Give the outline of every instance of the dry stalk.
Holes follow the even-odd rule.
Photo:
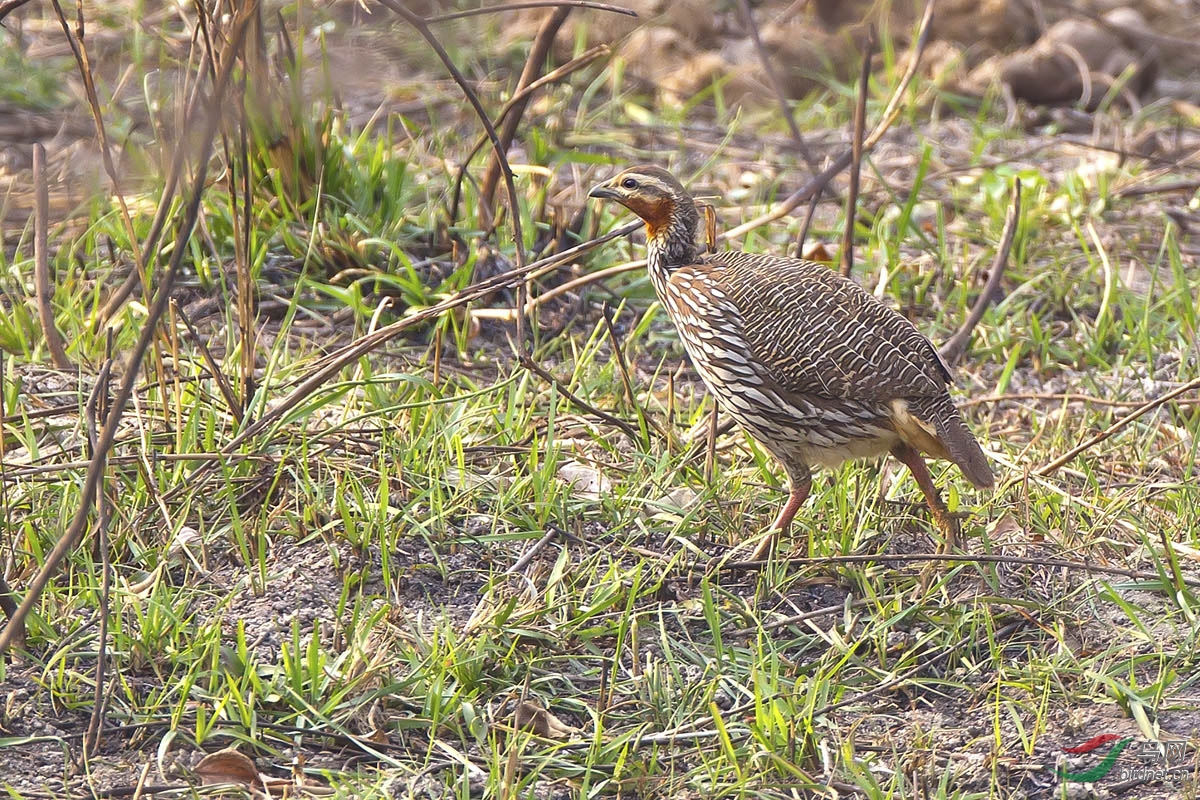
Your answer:
[[[983,290],[976,300],[967,318],[960,327],[939,349],[939,353],[945,362],[952,366],[960,361],[966,350],[969,339],[988,308],[998,295],[1000,284],[1006,269],[1019,225],[1021,198],[1021,184],[1019,179],[1014,179],[1011,201],[1007,213],[1000,243],[990,268],[989,275]]]
[[[903,96],[916,74],[920,60],[927,46],[932,23],[934,0],[927,0],[918,35],[906,72],[892,94],[881,118],[863,142],[863,153],[870,152],[891,126],[899,115]],[[851,164],[852,152],[846,151],[820,174],[790,195],[770,211],[725,232],[724,238],[735,238],[785,216],[824,188],[831,179]]]
[[[244,419],[243,407],[228,380],[220,368],[211,352],[182,307],[172,298],[171,307],[183,323],[191,339],[200,351],[201,355],[230,411],[239,426],[243,423]]]
[[[613,356],[617,362],[626,398],[640,419],[662,439],[668,439],[666,432],[639,406],[632,378],[624,351],[619,341],[612,323],[612,310],[606,303],[603,310],[603,318],[613,351]]]
[[[5,575],[8,559],[0,552],[0,609],[10,621],[14,617],[17,607],[15,596],[8,584]],[[0,510],[7,520],[10,506],[7,485],[11,479],[4,461],[7,455],[4,431],[0,428]],[[7,415],[5,415],[5,393],[0,390],[0,419],[7,423]],[[4,352],[0,349],[0,376],[4,376]],[[18,642],[23,644],[24,632],[23,626],[16,638]],[[11,539],[5,543],[7,550],[11,553],[13,549]]]
[[[1188,392],[1200,390],[1200,378],[1196,378],[1153,400],[1144,403],[1119,419],[1103,431],[1090,438],[1048,463],[1032,471],[1033,475],[1041,477],[1048,476],[1080,454],[1105,441],[1130,424],[1146,414],[1164,405],[1179,396]],[[1200,585],[1199,581],[1194,585]]]
[[[1145,401],[1117,400],[1079,393],[1046,393],[1024,392],[999,395],[989,395],[960,400],[957,404],[960,408],[1011,401],[1039,401],[1065,403],[1082,403],[1099,406],[1123,408],[1136,408],[1142,406]],[[1174,405],[1184,408],[1200,405],[1200,398],[1176,400]]]
[[[36,197],[35,206],[34,255],[35,293],[39,318],[50,356],[55,368],[65,371],[75,372],[75,367],[67,355],[64,341],[55,321],[53,307],[53,287],[49,265],[48,242],[49,211],[48,190],[45,172],[45,149],[41,143],[35,143],[33,149],[33,176]]]
[[[876,28],[872,24],[869,29],[857,87],[857,94],[852,127],[851,155],[848,192],[845,203],[845,221],[840,258],[840,274],[844,277],[850,277],[853,267],[853,247],[857,213],[857,207],[861,178],[861,167],[864,154],[863,149],[863,139],[865,132],[866,107],[870,75],[871,63],[877,44]]]
[[[494,209],[495,193],[502,168],[500,161],[503,154],[507,152],[513,141],[530,98],[530,94],[526,94],[512,105],[512,109],[501,124],[499,136],[499,145],[494,151],[485,171],[480,191],[479,214],[479,226],[485,229],[491,226],[495,214]],[[567,6],[557,6],[546,16],[535,37],[517,85],[518,92],[536,81],[559,29],[570,13],[571,8]],[[520,213],[514,197],[510,213],[514,218]]]
[[[148,233],[141,247],[142,257],[137,259],[135,268],[125,282],[111,294],[97,313],[92,323],[93,333],[97,331],[112,318],[140,283],[147,270],[150,258],[158,254],[158,245],[170,213],[188,152],[187,147],[176,147],[165,179],[161,197]],[[199,107],[202,81],[197,80],[188,101],[188,118],[192,117],[192,110]],[[202,57],[197,73],[201,75],[213,68],[207,52]]]
[[[998,564],[1051,567],[1085,572],[1091,574],[1110,575],[1140,580],[1157,581],[1161,579],[1160,574],[1103,565],[1092,562],[1082,562],[1053,558],[1037,558],[983,554],[925,553],[903,554],[853,554],[840,556],[779,558],[775,562],[792,568],[811,566],[823,567],[831,565],[860,563],[903,564],[934,562],[953,563]],[[767,561],[744,561],[721,564],[723,568],[731,570],[749,570],[760,569]],[[1200,579],[1183,579],[1186,585],[1200,588]],[[693,571],[709,569],[707,565],[701,564],[695,566]]]
[[[448,21],[493,13],[538,8],[546,8],[563,7],[591,9],[622,14],[633,17],[638,17],[637,13],[630,9],[619,6],[585,0],[528,0],[520,2],[507,2],[499,6],[479,8],[443,14],[426,18],[426,22],[431,23]]]
[[[97,509],[96,545],[101,565],[101,582],[99,604],[99,620],[97,636],[97,658],[95,667],[92,711],[83,741],[84,752],[90,755],[95,753],[99,747],[106,700],[105,675],[108,661],[107,640],[110,609],[112,567],[108,536],[108,529],[111,518],[111,508],[107,498],[104,475],[100,477],[94,501]],[[94,458],[99,444],[98,421],[106,416],[109,384],[111,374],[113,337],[111,329],[107,336],[105,358],[85,408],[90,455]]]
[[[0,23],[11,13],[16,10],[27,4],[31,0],[6,0],[0,3]]]
[[[77,64],[78,70],[83,81],[86,96],[98,137],[102,164],[120,207],[122,221],[139,270],[142,270],[143,299],[149,305],[149,289],[145,282],[144,263],[132,222],[132,218],[116,170],[98,95],[84,40],[84,23],[82,5],[78,5],[78,13],[75,31],[71,28],[59,0],[52,0],[52,4]]]
[[[506,148],[477,95],[425,21],[397,0],[381,0],[383,4],[404,18],[426,41],[435,52],[477,115],[492,145],[494,155],[503,177],[510,202],[516,265],[521,270],[526,262],[521,216],[519,212],[519,200],[512,171],[506,157]],[[516,348],[523,363],[526,359],[525,322],[524,314],[517,317]],[[518,308],[523,307],[526,285],[524,281],[517,285]]]
[[[497,116],[497,122],[503,123],[518,102],[525,100],[542,87],[560,80],[610,53],[610,48],[606,45],[598,45],[586,51],[578,57],[548,73],[524,88],[519,89],[501,108]],[[462,183],[466,176],[467,167],[479,152],[489,141],[486,133],[475,144],[463,159],[457,173],[449,211],[449,218],[452,224],[457,219],[462,190]]]

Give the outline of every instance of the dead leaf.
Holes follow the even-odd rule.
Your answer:
[[[527,700],[519,703],[514,713],[514,724],[517,728],[530,730],[537,735],[551,740],[566,740],[579,733],[579,729],[566,724],[549,711],[543,708],[536,702]]]
[[[576,496],[591,499],[598,499],[604,494],[610,493],[612,488],[612,482],[596,468],[586,465],[572,459],[566,459],[560,465],[558,471],[558,478],[571,485],[573,492]]]
[[[263,778],[250,758],[234,749],[229,748],[204,756],[195,769],[195,773],[201,778],[202,785],[226,784],[235,784],[257,789],[265,789]]]

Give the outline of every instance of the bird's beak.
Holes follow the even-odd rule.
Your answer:
[[[614,198],[618,197],[618,193],[605,182],[594,187],[589,191],[588,196],[592,198]]]

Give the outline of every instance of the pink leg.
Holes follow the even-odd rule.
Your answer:
[[[942,531],[945,538],[945,548],[949,550],[954,548],[958,533],[958,525],[942,501],[928,469],[920,453],[908,445],[902,443],[895,446],[891,451],[892,455],[906,465],[912,473],[924,495],[935,522]]]
[[[796,514],[811,492],[811,474],[806,468],[803,473],[789,471],[790,491],[789,498],[770,527],[771,533],[762,540],[751,555],[751,560],[761,560],[766,558],[774,548],[780,534],[787,532]]]

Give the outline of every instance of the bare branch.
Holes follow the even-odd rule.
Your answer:
[[[481,185],[479,211],[481,227],[489,228],[494,217],[494,196],[501,169],[500,160],[510,147],[530,98],[528,94],[511,105],[511,113],[507,114],[501,126],[498,146],[494,151],[486,169]],[[536,81],[559,29],[572,9],[560,6],[555,8],[542,23],[534,39],[517,85],[518,92]],[[515,218],[520,213],[514,196],[510,211]]]
[[[1144,415],[1162,406],[1181,395],[1193,391],[1200,390],[1200,378],[1196,378],[1155,399],[1142,404],[1115,422],[1103,431],[1071,449],[1059,457],[1033,471],[1033,475],[1043,477],[1048,476],[1080,454],[1103,442]]]
[[[63,338],[56,325],[53,308],[53,288],[49,265],[48,242],[49,208],[47,183],[45,173],[45,149],[41,143],[35,143],[33,150],[33,178],[35,186],[36,202],[34,240],[34,271],[35,293],[39,317],[51,359],[57,370],[74,371],[75,367],[67,355]]]
[[[1014,180],[1010,205],[1007,214],[1000,243],[990,268],[988,279],[982,292],[978,297],[968,317],[954,334],[939,348],[939,354],[947,364],[953,366],[959,361],[965,352],[970,336],[997,295],[1002,278],[1006,269],[1020,219],[1021,185],[1019,178]]]
[[[850,171],[848,192],[845,203],[845,221],[840,258],[841,262],[840,272],[843,277],[850,277],[853,267],[853,248],[858,196],[860,188],[861,166],[864,154],[863,141],[865,130],[866,105],[869,86],[871,63],[876,46],[877,33],[873,24],[869,29],[857,89],[857,95],[853,122]]]
[[[524,2],[508,2],[501,6],[486,7],[455,12],[425,18],[425,22],[432,23],[448,21],[493,13],[547,7],[560,7],[592,9],[620,14],[637,18],[637,13],[630,9],[618,6],[586,0],[528,0]],[[21,3],[29,0],[20,0]]]

